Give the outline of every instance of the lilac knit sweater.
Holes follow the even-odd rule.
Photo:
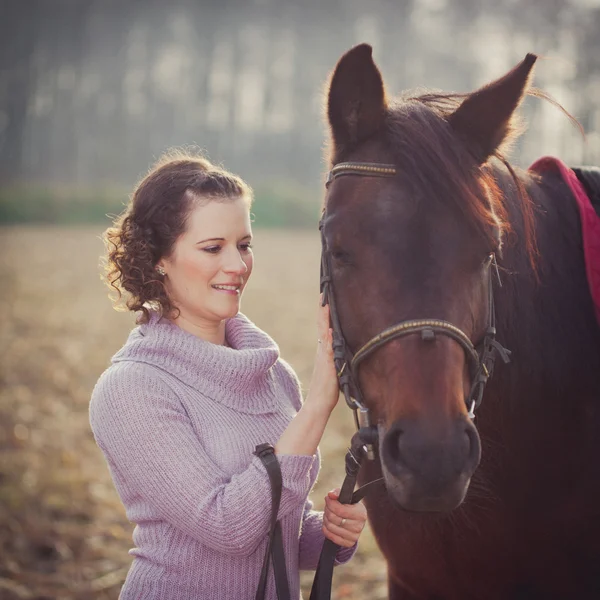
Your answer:
[[[128,519],[136,525],[133,535],[133,562],[120,596],[120,600],[253,600],[264,555],[269,524],[271,496],[269,480],[265,468],[253,452],[257,444],[267,442],[274,444],[302,404],[298,380],[291,368],[279,358],[279,348],[269,336],[240,314],[226,322],[226,337],[231,348],[208,343],[153,313],[149,323],[135,328],[94,387],[90,407],[90,421],[94,436],[106,459],[114,484],[126,509]],[[308,495],[319,470],[319,456],[279,455],[283,479],[280,513],[292,598],[300,598],[299,569],[314,569],[323,543],[322,513],[313,511]],[[347,562],[354,552],[355,548],[339,551],[338,563]],[[277,599],[271,573],[266,598]]]

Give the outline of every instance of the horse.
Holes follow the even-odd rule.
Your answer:
[[[371,459],[361,465],[359,483],[385,481],[365,499],[371,528],[387,565],[390,600],[532,600],[600,598],[600,329],[586,277],[580,218],[572,193],[558,173],[526,171],[510,165],[503,150],[519,134],[518,107],[531,88],[535,55],[530,55],[502,77],[468,94],[423,93],[389,98],[370,46],[362,43],[341,56],[326,85],[327,156],[331,169],[323,207],[322,235],[330,271],[328,277],[343,340],[351,353],[361,352],[360,368],[349,365],[378,436]],[[511,363],[496,362],[494,374],[473,371],[472,349],[489,342]],[[489,378],[483,399],[471,389]],[[404,332],[381,341],[380,331]]]

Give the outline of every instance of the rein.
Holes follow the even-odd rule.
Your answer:
[[[339,501],[348,504],[357,502],[373,489],[385,484],[383,478],[368,483],[355,492],[354,488],[361,463],[365,456],[372,461],[375,457],[374,447],[378,440],[377,427],[372,424],[369,411],[358,383],[358,367],[365,359],[391,340],[419,333],[424,342],[434,341],[439,334],[449,337],[462,347],[469,366],[472,379],[471,389],[465,400],[470,418],[475,419],[475,411],[481,404],[486,384],[492,375],[497,354],[507,364],[510,360],[510,352],[496,340],[496,321],[492,267],[500,287],[501,282],[495,254],[490,255],[488,265],[488,322],[483,340],[477,348],[461,329],[446,321],[428,318],[404,321],[385,329],[368,341],[354,353],[348,347],[342,329],[337,308],[330,262],[330,251],[327,246],[325,227],[327,212],[325,207],[319,226],[322,247],[320,287],[323,295],[322,306],[329,304],[333,341],[334,360],[340,388],[347,404],[353,411],[357,429],[346,457],[346,477],[340,491]],[[331,583],[336,553],[340,547],[329,540],[325,539],[309,600],[329,600],[331,596]],[[333,166],[326,179],[326,189],[340,176],[375,177],[394,177],[397,173],[396,165],[381,163],[344,162]]]

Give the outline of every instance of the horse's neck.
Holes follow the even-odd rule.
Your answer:
[[[498,338],[513,351],[514,364],[504,371],[512,389],[525,377],[537,389],[557,390],[573,384],[573,375],[588,367],[600,371],[600,335],[587,282],[582,248],[580,222],[576,203],[567,186],[554,174],[545,175],[541,181],[524,172],[517,172],[535,205],[534,214],[539,255],[537,259],[538,281],[527,254],[523,231],[522,205],[510,175],[505,170],[497,172],[500,184],[506,191],[509,217],[514,229],[513,242],[506,245],[502,262],[504,286],[497,293]]]

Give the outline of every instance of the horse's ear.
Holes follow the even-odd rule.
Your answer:
[[[449,116],[448,120],[452,127],[466,140],[478,160],[483,163],[489,158],[509,136],[514,126],[514,112],[522,100],[527,90],[535,61],[538,56],[528,53],[524,60],[503,77],[468,95],[456,111]]]
[[[387,106],[383,81],[380,73],[372,58],[372,47],[367,44],[359,44],[344,54],[338,62],[332,74],[328,88],[328,118],[336,151],[354,146],[377,132],[382,126]]]

